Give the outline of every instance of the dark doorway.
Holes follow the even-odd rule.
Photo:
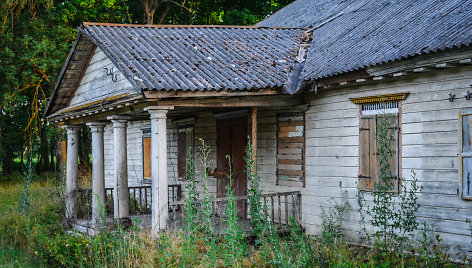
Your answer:
[[[247,184],[247,180],[244,157],[245,157],[245,149],[247,142],[248,119],[246,117],[230,120],[226,119],[217,122],[217,172],[215,172],[217,179],[217,197],[226,197],[226,187],[229,183],[228,175],[229,173],[229,163],[226,157],[228,154],[231,158],[232,176],[234,181],[233,185],[234,195],[239,196],[246,195]]]

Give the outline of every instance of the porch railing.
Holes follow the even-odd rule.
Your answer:
[[[261,196],[263,204],[261,204],[267,219],[278,226],[280,230],[285,230],[290,223],[290,217],[299,225],[301,222],[301,191],[293,191],[291,192],[281,192],[262,194]],[[226,216],[225,212],[228,201],[228,197],[223,197],[221,198],[215,198],[212,202],[212,213],[215,225],[223,223]],[[241,219],[246,220],[250,219],[249,202],[249,196],[236,196],[235,199],[237,203],[238,213]],[[182,211],[185,204],[183,201],[177,201],[175,202],[170,202],[170,207],[177,207]]]
[[[151,186],[133,186],[129,187],[130,201],[130,215],[145,214],[150,214],[152,201]],[[82,218],[86,219],[91,217],[91,211],[92,191],[88,188],[79,188],[77,191],[77,199],[78,197],[77,206],[78,218]],[[171,202],[176,202],[181,200],[182,193],[181,192],[181,185],[176,184],[172,185],[169,185],[169,211],[178,211],[181,207],[173,207],[176,205],[171,205]],[[113,215],[113,198],[114,188],[106,188],[105,191],[106,195],[105,206],[106,215]]]

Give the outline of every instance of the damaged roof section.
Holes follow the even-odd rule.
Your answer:
[[[274,27],[281,26],[310,28],[313,32],[313,41],[301,76],[303,80],[317,79],[340,74],[380,64],[424,54],[470,45],[472,41],[472,0],[409,0],[405,1],[391,0],[334,0],[330,1],[320,0],[298,0],[258,24],[260,26]]]
[[[85,23],[80,31],[102,49],[120,70],[127,76],[131,83],[143,90],[181,90],[185,91],[220,90],[247,90],[282,87],[287,81],[296,61],[299,49],[303,42],[304,30],[292,28],[245,27],[235,26],[146,26]]]

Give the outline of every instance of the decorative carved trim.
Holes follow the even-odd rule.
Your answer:
[[[376,103],[394,101],[399,101],[404,100],[408,97],[409,93],[408,91],[407,93],[403,93],[391,94],[383,95],[371,96],[356,98],[349,98],[349,100],[356,104],[363,104]]]

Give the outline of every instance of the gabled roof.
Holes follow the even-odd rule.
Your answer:
[[[318,79],[409,57],[417,55],[470,45],[472,41],[472,0],[336,0],[298,0],[257,24],[259,26],[275,27],[279,26],[308,28],[313,30],[313,41],[301,76],[302,80]]]
[[[224,26],[147,26],[86,23],[80,31],[102,49],[121,71],[142,90],[181,90],[185,91],[206,90],[244,90],[280,87],[285,83],[294,64],[304,31],[300,29],[258,27]]]

